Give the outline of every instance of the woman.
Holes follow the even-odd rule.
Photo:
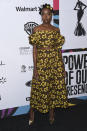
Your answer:
[[[60,33],[59,29],[51,25],[50,23],[52,19],[53,8],[48,4],[44,4],[42,8],[40,8],[40,12],[39,12],[41,15],[43,23],[41,25],[37,26],[33,29],[33,32],[29,37],[30,44],[33,45],[33,52],[34,68],[34,72],[32,82],[31,92],[30,103],[30,114],[29,125],[31,125],[34,121],[34,109],[36,109],[42,113],[47,113],[49,110],[49,120],[51,125],[54,121],[54,108],[57,107],[66,108],[68,107],[68,103],[66,87],[65,80],[65,70],[63,62],[62,57],[61,49],[65,39],[64,38]]]

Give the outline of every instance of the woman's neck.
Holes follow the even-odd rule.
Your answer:
[[[49,23],[42,23],[43,26],[48,27],[52,25]]]

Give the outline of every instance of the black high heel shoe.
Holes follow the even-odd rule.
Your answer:
[[[54,118],[51,120],[49,119],[50,124],[52,125],[54,122]]]

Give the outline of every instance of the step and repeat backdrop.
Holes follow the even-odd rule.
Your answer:
[[[86,98],[87,96],[87,50],[86,46],[87,34],[87,20],[86,16],[87,10],[87,1],[85,0],[80,0],[82,1],[76,0],[66,0],[66,4],[63,0],[42,0],[44,1],[36,0],[38,1],[30,0],[1,0],[0,3],[0,36],[0,114],[1,118],[7,117],[7,116],[11,115],[15,116],[16,115],[27,113],[29,110],[29,103],[31,87],[31,84],[33,72],[33,47],[29,43],[28,36],[32,33],[32,29],[36,26],[42,23],[41,18],[39,14],[39,7],[43,4],[47,3],[54,7],[55,12],[52,19],[52,23],[51,24],[55,26],[60,28],[61,34],[65,36],[65,43],[63,46],[62,50],[63,56],[63,60],[65,65],[66,73],[66,81],[68,93],[68,98],[78,98],[82,97]]]
[[[29,88],[26,84],[26,82],[29,82],[31,84],[32,77],[33,71],[33,46],[29,44],[28,36],[32,33],[32,29],[36,26],[42,23],[41,18],[41,17],[39,14],[39,7],[44,4],[47,3],[51,4],[52,8],[53,6],[53,0],[42,0],[44,1],[36,0],[11,0],[1,0],[0,3],[0,19],[1,17],[0,24],[0,70],[0,110],[14,107],[18,107],[26,105],[29,105],[29,100],[31,88]],[[53,24],[53,20],[52,23],[50,24]]]
[[[87,11],[87,0],[66,0],[66,3],[64,0],[60,0],[59,3],[60,3],[59,6],[59,26],[61,30],[62,34],[64,34],[66,40],[64,45],[63,48],[63,58],[65,65],[66,71],[66,80],[68,93],[68,97],[70,98],[83,96],[87,96],[87,15],[86,17]]]

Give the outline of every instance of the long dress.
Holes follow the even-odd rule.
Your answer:
[[[29,42],[31,45],[35,45],[36,43],[37,51],[37,61],[36,66],[38,74],[38,79],[35,79],[34,74],[32,78],[30,101],[30,105],[31,107],[36,109],[42,113],[46,113],[50,110],[48,109],[59,107],[64,108],[68,108],[69,104],[68,103],[67,91],[65,81],[65,77],[64,72],[65,70],[64,63],[63,63],[61,50],[63,43],[64,45],[65,40],[64,36],[62,36],[59,32],[55,30],[56,31],[50,30],[40,30],[35,32],[30,35],[29,36]],[[49,49],[40,49],[40,47],[49,47],[47,46],[52,47]]]

